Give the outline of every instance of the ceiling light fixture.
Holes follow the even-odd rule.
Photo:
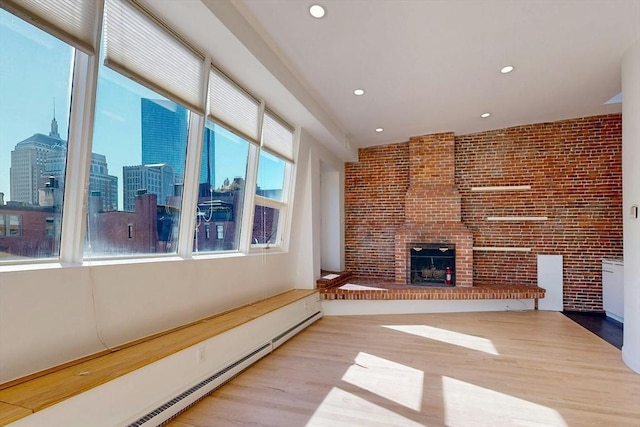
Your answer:
[[[488,118],[491,114],[488,112],[486,112],[480,115],[482,116],[480,117],[484,118]]]
[[[310,7],[309,12],[313,17],[318,19],[322,18],[325,14],[325,10],[322,6],[315,4]]]
[[[380,127],[379,127],[375,129],[375,132],[379,133],[383,132],[384,129]]]
[[[352,92],[355,94],[353,95],[360,96],[364,95],[365,91],[362,89],[356,89]]]
[[[505,66],[499,71],[503,74],[505,74],[509,73],[514,70],[514,67],[510,65],[506,66]]]

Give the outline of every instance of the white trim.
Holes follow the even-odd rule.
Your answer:
[[[254,200],[256,196],[257,174],[259,155],[259,147],[254,144],[249,144],[249,151],[247,161],[247,171],[245,181],[245,187],[243,209],[239,246],[239,250],[244,253],[249,253],[251,246],[251,240],[253,227],[254,207]]]
[[[97,56],[90,56],[76,50],[74,66],[69,125],[63,208],[61,229],[60,262],[64,265],[78,265],[83,262],[84,252],[84,236],[87,231],[86,222],[90,166],[92,151],[94,114],[98,78],[99,60]]]
[[[527,221],[547,221],[549,217],[543,216],[513,216],[495,217],[487,217],[487,221],[510,221],[514,222]]]
[[[531,185],[516,185],[512,186],[491,186],[471,187],[470,191],[475,192],[488,192],[511,191],[520,191],[531,190]]]
[[[520,247],[473,247],[474,252],[475,251],[487,251],[508,252],[531,252],[532,248]]]
[[[186,259],[191,258],[193,250],[193,242],[194,238],[196,209],[198,198],[200,159],[202,148],[202,136],[204,132],[205,118],[196,113],[191,111],[189,115],[189,125],[187,147],[185,170],[185,176],[183,181],[182,194],[182,201],[180,215],[180,223],[179,227],[180,233],[178,239],[178,255]]]

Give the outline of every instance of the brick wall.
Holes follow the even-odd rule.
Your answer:
[[[567,310],[601,311],[601,258],[622,256],[621,127],[621,115],[615,114],[524,126],[455,137],[455,183],[461,198],[462,221],[473,234],[474,246],[531,247],[531,252],[473,252],[473,284],[490,283],[536,284],[536,254],[561,254],[564,260],[564,305]],[[405,223],[404,202],[409,183],[409,142],[360,149],[358,162],[346,165],[346,268],[357,275],[379,280],[394,281],[394,232]],[[532,190],[513,192],[470,192],[472,186],[530,185]],[[547,216],[548,221],[510,222],[487,221],[488,216]]]
[[[347,270],[353,271],[356,275],[379,280],[393,281],[395,273],[394,266],[394,242],[396,229],[405,222],[404,213],[405,196],[409,185],[409,155],[407,143],[401,143],[367,148],[359,151],[359,161],[345,164],[345,262]]]

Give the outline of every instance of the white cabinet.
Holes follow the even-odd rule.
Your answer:
[[[603,297],[603,307],[607,316],[620,322],[624,321],[624,296],[623,261],[620,259],[602,259],[602,275]]]

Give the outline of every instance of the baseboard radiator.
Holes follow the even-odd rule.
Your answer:
[[[227,382],[263,357],[267,355],[302,330],[320,318],[323,314],[319,311],[289,329],[275,337],[267,343],[245,355],[229,365],[152,411],[126,427],[154,427],[163,425],[168,422],[200,400]]]
[[[317,293],[289,304],[190,347],[166,357],[30,415],[15,422],[11,427],[87,427],[140,427],[161,426],[277,348],[303,329],[322,317],[321,305]]]

